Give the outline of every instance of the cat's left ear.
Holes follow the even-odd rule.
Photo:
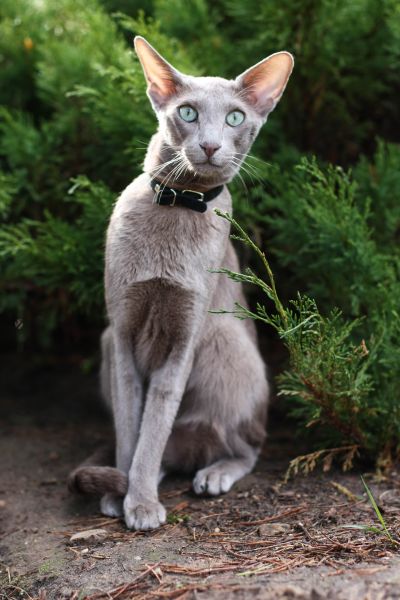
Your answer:
[[[283,93],[294,66],[294,58],[289,52],[283,51],[274,54],[256,64],[237,77],[236,84],[241,94],[255,109],[264,119],[275,108]]]
[[[136,36],[134,40],[135,49],[143,69],[148,86],[147,93],[155,109],[162,108],[171,97],[176,94],[178,89],[182,82],[182,75],[171,65],[141,36]]]

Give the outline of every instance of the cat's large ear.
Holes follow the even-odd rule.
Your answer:
[[[285,88],[293,68],[294,62],[293,56],[289,52],[284,51],[273,54],[261,61],[237,77],[236,82],[240,93],[257,111],[264,118],[273,110],[280,99]]]
[[[155,109],[162,108],[165,104],[177,91],[182,81],[182,75],[171,65],[141,36],[136,36],[134,40],[135,49],[143,69],[148,86],[147,93]]]

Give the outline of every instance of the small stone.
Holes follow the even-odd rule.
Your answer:
[[[6,504],[6,501],[4,500],[0,500],[0,509],[1,509],[5,508]]]
[[[80,543],[97,542],[103,540],[107,537],[107,531],[103,529],[90,529],[73,534],[70,538],[70,542]]]
[[[134,560],[138,561],[142,560],[142,557],[140,556],[136,556],[135,555]]]
[[[217,526],[214,530],[215,533],[219,533],[220,532],[220,528],[218,527]]]
[[[81,554],[87,554],[89,551],[89,549],[87,548],[85,548],[81,550]]]
[[[259,536],[270,536],[279,535],[287,533],[291,530],[291,525],[284,523],[267,523],[259,526],[258,531]]]

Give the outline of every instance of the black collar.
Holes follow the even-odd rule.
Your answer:
[[[154,203],[164,206],[182,206],[202,213],[207,210],[207,205],[206,203],[216,198],[222,191],[224,186],[220,185],[205,192],[201,192],[189,189],[181,190],[170,188],[161,184],[156,179],[152,179],[150,185],[155,192]]]

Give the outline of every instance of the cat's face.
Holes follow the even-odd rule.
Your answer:
[[[249,69],[233,81],[217,77],[196,77],[184,75],[172,67],[142,38],[137,37],[135,41],[135,47],[143,67],[148,84],[148,95],[159,120],[161,132],[166,143],[176,152],[177,166],[179,157],[182,165],[200,181],[206,181],[212,184],[229,182],[239,170],[240,166],[268,115],[275,107],[283,92],[293,67],[293,58],[289,53],[283,52],[275,54]]]
[[[205,178],[220,181],[228,181],[233,178],[256,136],[264,120],[240,97],[232,82],[223,79],[210,77],[186,77],[185,84],[178,93],[172,97],[166,105],[157,110],[163,135],[169,144],[180,151],[192,170]]]

